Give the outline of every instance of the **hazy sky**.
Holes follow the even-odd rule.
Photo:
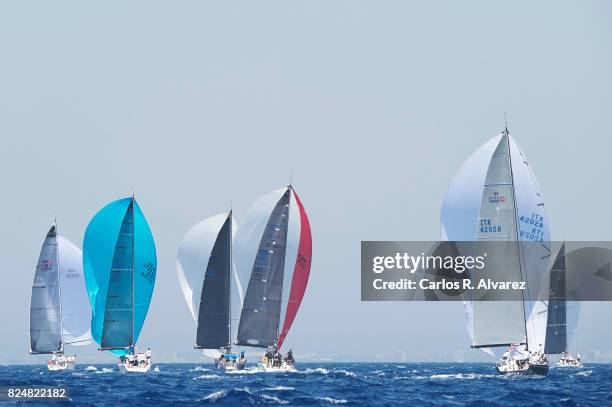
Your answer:
[[[255,198],[286,184],[292,167],[293,182],[310,217],[313,234],[313,261],[309,288],[287,343],[297,354],[370,359],[403,350],[408,355],[470,353],[461,304],[455,303],[360,303],[360,240],[436,240],[439,235],[439,211],[443,194],[461,163],[471,152],[503,128],[504,111],[508,111],[512,133],[532,163],[545,200],[554,239],[612,240],[610,171],[612,94],[612,3],[605,1],[498,2],[316,1],[288,2],[122,2],[98,4],[20,1],[0,4],[0,176],[3,183],[0,285],[0,355],[28,359],[28,315],[32,278],[42,242],[56,211],[61,232],[81,248],[84,230],[91,216],[106,203],[134,192],[155,236],[158,253],[158,276],[152,303],[139,343],[159,353],[193,352],[195,328],[176,279],[175,259],[178,242],[189,227],[203,218],[228,209],[231,200],[238,221]],[[611,304],[585,304],[576,348],[583,353],[595,349],[612,352]]]

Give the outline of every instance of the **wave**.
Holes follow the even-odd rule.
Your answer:
[[[576,373],[575,372],[575,376],[582,376],[587,377],[591,376],[593,372],[591,370],[588,370],[584,371],[580,371]]]
[[[153,371],[156,373],[159,373],[160,372],[160,368],[156,366]]]
[[[335,399],[331,397],[316,397],[317,400],[325,401],[330,403],[333,404],[344,404],[348,402],[346,399]]]
[[[197,366],[193,369],[188,370],[191,372],[200,371],[209,371],[210,369],[198,366]]]
[[[209,380],[220,379],[221,377],[221,376],[214,374],[204,374],[206,375],[201,375],[197,377],[193,378],[193,380]]]
[[[319,374],[323,375],[338,374],[343,375],[347,377],[356,377],[356,374],[350,371],[349,371],[342,369],[336,369],[330,370],[323,368],[319,368],[311,369],[309,368],[303,371],[298,371],[299,373],[308,374]]]
[[[296,389],[293,387],[279,385],[279,386],[265,388],[260,391],[291,391]]]
[[[263,394],[262,396],[261,394],[261,398],[265,400],[275,402],[279,404],[288,404],[289,402],[290,401],[280,399],[280,398],[273,396]]]
[[[99,370],[95,367],[96,366],[91,365],[87,366],[84,370],[89,371],[95,371]]]
[[[264,372],[263,370],[255,367],[253,368],[249,368],[241,370],[237,370],[227,371],[226,374],[252,374]]]
[[[114,371],[112,368],[104,368],[101,370],[96,370],[95,372],[96,374],[111,373]]]
[[[487,374],[465,373],[459,373],[455,374],[433,374],[429,376],[413,376],[412,379],[420,380],[433,379],[451,379],[466,380],[470,380],[486,378],[497,378],[502,377],[499,375]]]
[[[204,397],[202,400],[213,401],[213,402],[218,400],[224,397],[228,394],[228,391],[226,390],[220,390],[215,392],[214,392]]]

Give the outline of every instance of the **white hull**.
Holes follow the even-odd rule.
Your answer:
[[[139,353],[134,357],[133,361],[137,361],[134,364],[130,363],[129,357],[124,357],[120,358],[120,362],[118,364],[119,371],[123,373],[147,373],[150,371],[152,364],[152,360],[149,353],[149,357],[146,356],[145,353]]]
[[[217,369],[227,371],[229,371],[244,370],[245,366],[245,363],[244,363],[239,362],[235,364],[231,364],[219,363],[217,365]]]
[[[572,368],[578,368],[582,367],[582,363],[581,362],[574,359],[574,360],[565,361],[567,360],[561,360],[557,362],[557,367]]]
[[[47,366],[48,370],[51,371],[72,370],[75,369],[76,360],[75,356],[67,357],[63,355],[56,359],[52,359],[48,361]]]
[[[68,362],[70,363],[60,364],[54,364],[52,365],[48,364],[47,367],[49,371],[71,370],[75,369],[75,363],[73,362]]]
[[[131,372],[136,373],[147,373],[151,370],[152,363],[147,363],[143,365],[134,366],[130,365],[127,363],[118,363],[118,367],[120,372],[125,373]]]
[[[259,369],[265,372],[270,373],[294,372],[298,372],[293,364],[288,364],[283,361],[281,365],[282,366],[272,366],[268,364],[260,363],[262,362],[258,363],[258,365]]]
[[[549,369],[549,365],[544,363],[532,363],[527,361],[523,365],[509,364],[498,365],[496,368],[499,374],[523,375],[546,376]]]
[[[557,365],[555,366],[562,368],[580,368],[584,366],[580,363],[576,364],[567,364],[557,363]]]

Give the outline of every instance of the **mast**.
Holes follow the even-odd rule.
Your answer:
[[[131,255],[132,259],[131,263],[132,273],[132,326],[131,349],[132,353],[134,353],[135,339],[134,337],[135,333],[135,297],[134,293],[135,289],[135,284],[134,261],[134,254],[135,248],[134,241],[135,229],[134,224],[135,220],[134,213],[134,196],[133,193],[128,211],[131,209],[132,211],[132,222],[131,229],[132,251]]]
[[[228,348],[231,353],[232,331],[232,324],[231,301],[231,282],[232,278],[233,258],[232,229],[232,209],[230,203],[229,222],[229,246],[230,256],[229,269],[228,302]]]
[[[62,305],[61,282],[61,277],[59,251],[59,243],[57,227],[57,221],[55,217],[54,221],[55,225],[55,234],[56,256],[57,277],[58,281],[58,295],[59,309],[60,331],[60,351],[57,353],[64,353],[63,327],[63,318]]]
[[[517,249],[519,268],[519,273],[522,280],[523,278],[523,272],[521,268],[522,261],[521,250],[522,245],[519,236],[519,227],[516,200],[516,192],[512,165],[511,150],[508,127],[507,126],[507,114],[506,116],[506,125],[503,133],[507,139],[508,153],[510,173],[512,184],[513,208],[514,215],[515,233],[517,244]],[[524,292],[521,290],[522,305],[524,321],[525,335],[525,342],[526,350],[529,350],[527,327],[527,321]]]

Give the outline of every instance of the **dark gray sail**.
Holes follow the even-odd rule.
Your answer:
[[[230,346],[230,300],[232,221],[232,216],[230,212],[215,241],[205,273],[200,300],[196,344],[196,348],[212,349]]]
[[[549,296],[547,322],[545,346],[544,350],[546,354],[559,354],[567,351],[567,323],[566,288],[566,273],[565,250],[565,242],[561,247],[551,270],[550,277]]]
[[[258,248],[245,297],[238,328],[237,343],[241,345],[260,347],[275,346],[278,336],[281,308],[283,278],[284,271],[287,236],[290,195],[290,189],[287,190],[275,206],[268,221]]]
[[[520,260],[520,249],[518,244],[517,233],[515,190],[511,164],[508,134],[506,130],[502,136],[490,161],[486,176],[481,203],[477,236],[477,241],[494,241],[508,248],[500,252],[508,253],[507,259],[498,258],[488,259],[485,272],[487,276],[492,276],[499,281],[523,281]],[[518,293],[513,301],[495,301],[494,295],[505,295],[499,291],[492,291],[488,298],[492,301],[472,301],[473,313],[473,348],[507,346],[513,343],[524,343],[526,339],[525,317],[522,294]]]
[[[134,244],[134,201],[132,200],[128,207],[121,225],[115,248],[108,287],[101,344],[101,349],[105,350],[116,349],[125,349],[133,346],[134,296],[134,258],[133,254]]]
[[[52,226],[47,235],[41,249],[32,287],[30,314],[30,353],[56,353],[63,352],[62,330],[60,296],[58,253],[58,247],[56,227]]]

